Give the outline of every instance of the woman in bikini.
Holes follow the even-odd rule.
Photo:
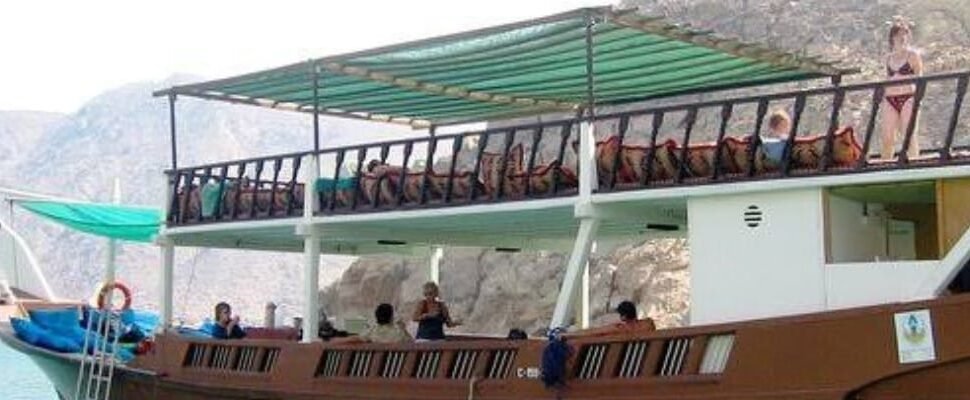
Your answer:
[[[915,84],[905,84],[885,87],[885,102],[888,107],[884,109],[883,117],[881,158],[885,160],[890,160],[894,157],[895,143],[897,135],[905,136],[911,119],[916,116],[913,107],[913,99],[915,91]],[[923,64],[920,54],[910,47],[911,31],[907,22],[901,19],[895,19],[889,32],[890,53],[885,57],[885,66],[889,80],[905,79],[923,75]],[[908,158],[912,159],[919,155],[919,140],[914,127],[914,133],[906,150]]]

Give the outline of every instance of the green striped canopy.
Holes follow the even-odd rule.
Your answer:
[[[160,210],[151,208],[108,204],[47,201],[31,201],[18,201],[20,206],[40,216],[79,231],[110,238],[140,242],[151,242],[157,234],[162,224],[162,215]]]
[[[660,18],[640,16],[630,10],[616,10],[606,7],[580,9],[539,19],[309,61],[231,78],[174,87],[154,95],[183,95],[301,111],[313,112],[316,98],[321,114],[403,123],[419,126],[488,120],[554,111],[574,111],[593,100],[596,105],[617,104],[680,94],[839,75],[848,72],[829,63],[734,40],[672,24]],[[587,54],[591,54],[590,71]]]

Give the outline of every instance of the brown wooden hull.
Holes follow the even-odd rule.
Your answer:
[[[970,296],[963,295],[928,301],[722,325],[574,338],[568,385],[559,391],[547,389],[533,376],[540,363],[543,341],[518,341],[473,340],[399,346],[302,344],[277,341],[207,341],[187,340],[170,335],[160,336],[155,353],[139,360],[138,366],[158,372],[158,378],[134,372],[120,373],[116,394],[121,398],[214,399],[547,399],[559,397],[566,399],[847,399],[962,399],[970,396]],[[928,309],[932,317],[936,361],[908,364],[899,363],[893,318],[896,312]],[[711,372],[707,352],[728,335],[733,335],[733,345],[728,351],[721,372]]]

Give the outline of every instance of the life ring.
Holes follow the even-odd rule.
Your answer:
[[[122,283],[115,281],[104,285],[100,291],[98,296],[97,303],[99,309],[105,310],[106,299],[111,292],[116,289],[121,291],[124,296],[124,302],[122,310],[127,310],[131,308],[132,298],[131,290]]]

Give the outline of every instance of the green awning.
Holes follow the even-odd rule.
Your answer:
[[[332,56],[231,78],[176,87],[154,93],[158,96],[173,94],[308,112],[314,111],[314,87],[322,114],[411,124],[416,126],[490,120],[520,115],[557,111],[573,111],[588,102],[587,49],[592,53],[592,93],[596,105],[619,104],[693,92],[715,90],[840,75],[849,72],[832,64],[718,36],[670,23],[662,19],[603,7],[582,9],[533,20],[342,55]],[[591,28],[591,46],[587,46],[587,26]]]
[[[18,201],[20,206],[40,216],[79,231],[110,238],[139,242],[151,242],[160,229],[163,219],[160,210],[151,208],[108,204],[43,201]]]

